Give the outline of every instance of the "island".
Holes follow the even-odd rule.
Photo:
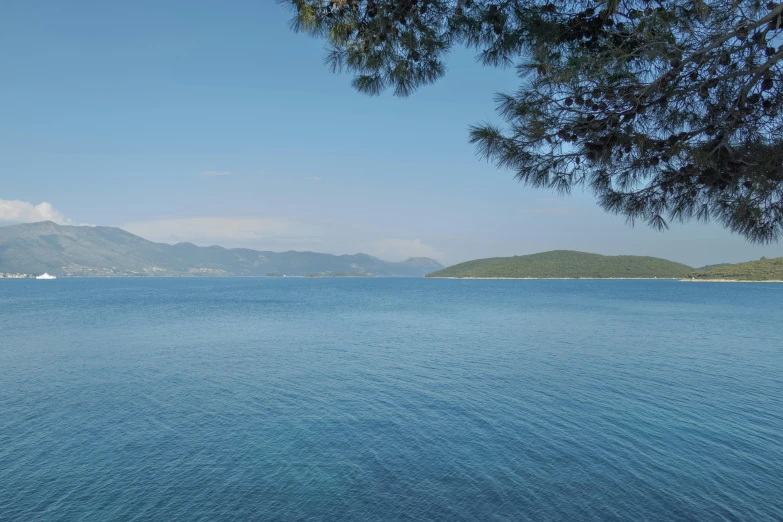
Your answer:
[[[721,265],[692,272],[686,280],[691,281],[745,282],[783,282],[783,257],[776,258],[761,258],[760,260],[741,263]]]
[[[642,256],[606,256],[597,254],[566,250],[556,250],[547,252],[521,256],[488,258],[465,262],[427,274],[426,277],[437,278],[542,279],[681,279],[686,277],[693,271],[693,267],[659,258]]]

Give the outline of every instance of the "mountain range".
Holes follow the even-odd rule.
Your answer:
[[[190,243],[166,244],[152,242],[118,228],[110,227],[66,226],[48,221],[0,227],[0,272],[38,274],[45,272],[60,276],[219,276],[253,276],[282,275],[295,276],[341,274],[381,276],[419,277],[444,267],[438,262],[429,258],[413,258],[400,262],[388,262],[366,254],[342,255],[290,251],[281,253],[238,248],[229,249],[218,246],[201,247]]]

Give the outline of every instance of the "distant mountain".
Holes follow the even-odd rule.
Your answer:
[[[228,249],[218,246],[200,247],[190,243],[168,244],[154,243],[117,228],[61,226],[51,222],[34,223],[0,227],[0,272],[29,273],[37,274],[45,272],[61,276],[184,276],[188,275],[233,276],[297,275],[360,274],[379,276],[419,276],[443,268],[437,261],[427,258],[412,258],[402,262],[388,262],[366,254],[340,255],[290,251],[278,253],[243,249]]]
[[[730,263],[718,263],[716,264],[712,264],[703,266],[701,267],[695,269],[699,271],[708,270],[714,268],[716,268],[730,265]]]
[[[699,280],[725,280],[748,281],[783,281],[783,257],[769,259],[763,258],[760,260],[735,264],[721,265],[705,270],[701,269],[693,272],[689,275],[689,278]]]
[[[548,252],[522,256],[490,258],[471,261],[452,266],[427,275],[427,277],[482,278],[682,278],[692,271],[691,267],[659,258],[636,256],[609,256],[565,250],[557,250]]]

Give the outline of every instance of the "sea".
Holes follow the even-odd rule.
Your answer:
[[[0,521],[782,521],[783,512],[783,284],[686,283],[662,280],[507,280],[231,278],[0,280]]]

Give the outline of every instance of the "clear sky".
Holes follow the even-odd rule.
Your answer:
[[[558,248],[610,254],[654,255],[695,265],[783,256],[783,244],[756,247],[714,225],[676,224],[663,235],[602,212],[587,192],[564,198],[517,184],[512,175],[478,159],[466,138],[469,124],[495,119],[493,93],[517,87],[514,71],[485,68],[475,63],[472,51],[458,50],[452,54],[445,79],[406,98],[366,97],[351,90],[349,75],[333,75],[323,64],[324,42],[289,31],[290,11],[271,0],[110,2],[2,0],[0,8],[0,224],[51,218],[63,223],[119,226],[152,240],[283,250],[310,250],[334,253],[366,252],[391,260],[427,255],[449,264],[474,258],[531,253]]]

